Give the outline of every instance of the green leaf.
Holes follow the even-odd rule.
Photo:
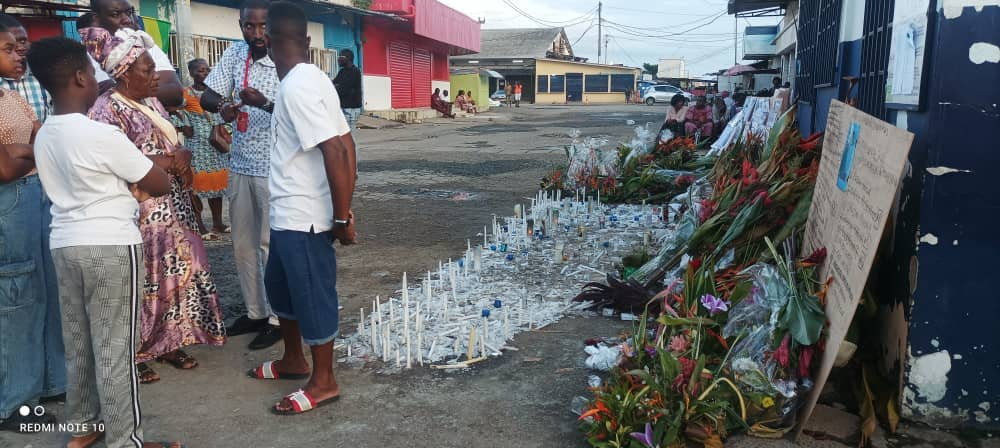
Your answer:
[[[668,315],[658,317],[657,322],[663,325],[670,326],[692,326],[692,327],[700,325],[707,326],[715,326],[719,325],[715,321],[710,319],[697,317],[693,318],[688,318],[672,317]]]
[[[798,294],[792,294],[782,313],[781,318],[782,325],[786,327],[794,340],[799,344],[804,346],[813,345],[819,340],[825,320],[825,314],[818,304],[818,299],[812,296],[803,298]]]

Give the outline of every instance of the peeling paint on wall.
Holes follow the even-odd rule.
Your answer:
[[[919,242],[924,243],[930,245],[937,245],[939,240],[938,239],[935,235],[931,233],[928,233],[920,237]]]
[[[985,6],[1000,6],[1000,0],[943,0],[942,5],[945,18],[950,19],[959,18],[962,14],[963,8],[968,7],[973,7],[977,12],[981,12]]]
[[[939,166],[937,167],[932,167],[926,168],[927,172],[935,176],[939,176],[947,174],[958,173],[972,173],[972,170],[965,170],[952,168],[950,167]]]
[[[930,402],[937,402],[945,397],[947,390],[947,376],[951,369],[951,358],[947,350],[937,352],[911,358],[909,382],[914,386],[919,397],[923,398]]]
[[[1000,48],[996,45],[986,42],[976,42],[969,47],[969,60],[975,64],[982,64],[987,62],[994,63],[1000,62]]]

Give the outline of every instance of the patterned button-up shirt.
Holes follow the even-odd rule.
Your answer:
[[[18,80],[3,78],[3,86],[17,93],[27,101],[34,111],[39,122],[44,122],[47,117],[51,106],[50,101],[51,97],[28,69],[23,76]]]
[[[260,177],[267,177],[269,173],[269,156],[274,140],[271,124],[271,114],[255,107],[243,106],[241,110],[248,113],[249,117],[247,132],[240,132],[234,128],[231,150],[230,171],[239,174]],[[208,87],[223,97],[239,101],[239,93],[243,88],[247,61],[249,57],[249,45],[243,41],[235,43],[226,50],[205,81]],[[279,82],[275,66],[268,56],[251,62],[248,74],[247,86],[257,89],[268,99],[272,101],[276,98]]]

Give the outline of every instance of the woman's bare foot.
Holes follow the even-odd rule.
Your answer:
[[[72,436],[66,446],[66,448],[89,448],[99,441],[104,437],[104,431],[97,431],[81,436]]]

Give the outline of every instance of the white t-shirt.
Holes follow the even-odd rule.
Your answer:
[[[147,50],[154,62],[156,71],[176,71],[165,52],[157,46],[153,46]],[[110,76],[103,70],[99,63],[88,54],[91,63],[95,70],[95,76],[98,83],[110,80]]]
[[[334,211],[322,153],[316,146],[333,137],[349,134],[350,129],[340,107],[339,96],[326,74],[312,64],[300,63],[291,69],[280,83],[272,117],[275,139],[275,145],[271,153],[269,182],[270,196],[270,228],[277,230],[284,230],[324,232],[333,229]]]
[[[34,146],[35,160],[41,182],[52,203],[51,211],[52,217],[50,243],[52,249],[75,246],[94,245],[130,245],[142,243],[142,239],[137,224],[139,208],[126,183],[135,183],[145,177],[153,166],[153,162],[132,143],[119,128],[94,121],[79,113],[50,116],[38,132]]]

